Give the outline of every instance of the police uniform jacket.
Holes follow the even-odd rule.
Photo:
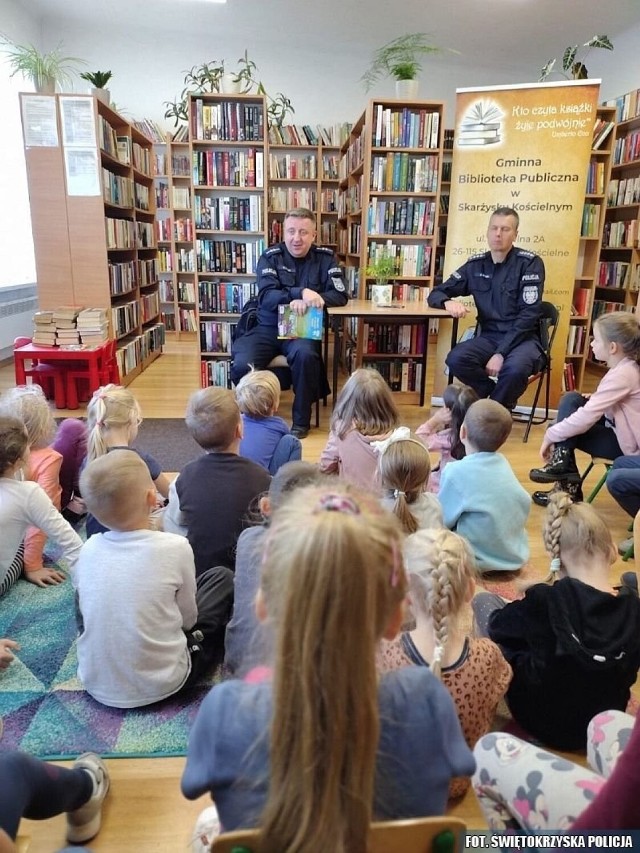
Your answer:
[[[541,258],[534,253],[513,246],[503,262],[494,264],[490,250],[470,259],[444,282],[433,289],[428,298],[429,306],[443,309],[445,301],[458,296],[474,296],[482,334],[488,334],[497,339],[496,353],[505,356],[518,345],[531,338],[537,339],[545,274],[544,264]]]
[[[257,267],[258,297],[259,302],[258,317],[259,325],[276,327],[278,318],[278,306],[302,298],[302,290],[307,288],[321,294],[327,306],[341,306],[346,304],[348,299],[342,271],[332,250],[313,244],[304,258],[294,258],[288,251],[284,241],[266,250],[260,257]]]

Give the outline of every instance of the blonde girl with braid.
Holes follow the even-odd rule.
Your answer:
[[[170,480],[163,472],[155,457],[129,445],[136,439],[142,419],[141,409],[133,394],[126,388],[112,383],[97,389],[87,407],[87,463],[115,449],[128,449],[140,456],[147,465],[152,480],[159,494],[166,500],[169,492]],[[108,530],[89,513],[87,519],[87,538],[96,533]]]
[[[275,511],[265,538],[257,610],[274,632],[273,667],[239,680],[228,680],[213,687],[201,706],[190,734],[182,791],[190,800],[209,792],[224,830],[261,826],[260,853],[313,852],[352,853],[368,849],[369,822],[442,814],[446,806],[449,781],[453,776],[470,774],[474,766],[448,693],[427,668],[408,667],[378,678],[375,665],[376,648],[382,637],[394,637],[402,620],[407,582],[401,556],[402,534],[396,518],[383,510],[372,496],[339,483],[301,488]]]
[[[640,665],[640,600],[633,586],[612,587],[610,575],[616,552],[608,527],[590,504],[573,502],[565,492],[555,492],[550,497],[543,529],[543,539],[551,560],[550,571],[555,580],[552,584],[538,583],[528,588],[522,600],[508,602],[486,593],[476,596],[473,605],[479,631],[497,642],[514,673],[506,698],[513,717],[532,737],[555,749],[566,750],[584,749],[586,743],[588,722],[598,713],[612,709],[625,711]]]
[[[427,668],[444,684],[453,699],[465,739],[470,748],[490,730],[499,701],[503,698],[511,678],[511,669],[492,640],[471,638],[465,629],[469,621],[469,605],[475,589],[476,572],[473,554],[464,538],[445,529],[419,531],[407,538],[404,548],[404,562],[408,574],[410,611],[415,620],[415,628],[391,641],[382,641],[378,654],[378,670],[385,672],[412,665]],[[471,782],[467,776],[451,780],[449,797],[463,796]]]
[[[373,442],[372,446],[379,452],[378,473],[383,492],[382,505],[398,517],[405,533],[410,534],[420,529],[443,527],[442,510],[436,496],[427,492],[431,468],[429,451],[423,443],[413,436],[407,427],[398,427],[387,440]]]

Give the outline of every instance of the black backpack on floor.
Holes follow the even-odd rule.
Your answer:
[[[248,332],[257,325],[258,319],[258,297],[253,297],[246,302],[243,308],[238,321],[232,333],[232,341],[234,342]]]

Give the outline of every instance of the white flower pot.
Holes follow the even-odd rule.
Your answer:
[[[409,100],[416,100],[418,97],[419,84],[418,80],[396,80],[396,96],[398,99]]]
[[[103,88],[91,88],[91,94],[101,101],[106,105],[109,106],[111,102],[110,95],[110,90]]]
[[[221,83],[221,91],[226,94],[239,94],[241,91],[241,82],[234,79],[234,75],[230,73],[225,73],[222,78]]]

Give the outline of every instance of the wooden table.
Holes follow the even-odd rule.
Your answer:
[[[338,379],[338,365],[341,351],[343,334],[343,322],[345,318],[353,317],[371,322],[423,323],[425,327],[425,346],[422,355],[422,373],[420,385],[420,406],[424,406],[426,385],[429,321],[433,319],[446,319],[452,321],[451,347],[457,343],[458,319],[453,317],[443,309],[430,308],[425,302],[401,301],[394,301],[392,306],[379,307],[370,300],[352,299],[344,306],[326,308],[333,327],[334,337],[332,391],[334,406],[336,398]],[[449,382],[453,381],[450,375]]]
[[[78,345],[64,346],[44,346],[31,343],[25,345],[14,350],[14,361],[16,385],[26,385],[25,362],[33,360],[49,363],[59,362],[61,368],[68,367],[72,364],[77,369],[79,362],[86,363],[86,368],[89,374],[89,389],[91,394],[100,387],[100,366],[104,358],[109,342],[107,341],[102,344],[91,346]],[[65,408],[60,405],[60,401],[56,401],[57,408]]]

